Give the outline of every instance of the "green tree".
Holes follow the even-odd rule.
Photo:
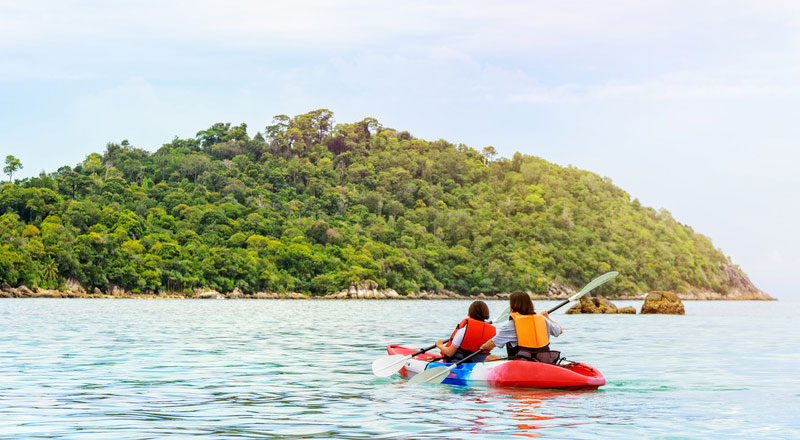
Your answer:
[[[8,155],[5,159],[4,173],[9,176],[9,183],[13,174],[17,171],[23,168],[21,161],[13,155]]]

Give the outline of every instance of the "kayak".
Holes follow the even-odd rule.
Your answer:
[[[473,363],[463,363],[452,370],[449,375],[442,383],[454,385],[486,385],[494,387],[525,388],[549,388],[569,390],[593,390],[605,384],[605,378],[598,370],[586,364],[574,362],[558,365],[520,360],[502,360],[498,361]],[[429,368],[453,365],[441,361],[441,355],[425,353],[408,360],[405,365],[399,372],[404,377],[409,378]],[[387,348],[389,355],[410,355],[418,350],[390,344]]]

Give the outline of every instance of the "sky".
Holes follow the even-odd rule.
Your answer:
[[[128,139],[132,145],[152,151],[176,137],[189,137],[217,122],[247,123],[251,136],[265,128],[276,114],[295,115],[323,107],[333,111],[338,122],[353,122],[372,116],[385,125],[427,140],[443,139],[478,149],[491,145],[505,158],[518,151],[565,166],[572,165],[605,176],[649,207],[668,209],[678,221],[707,236],[751,277],[756,286],[779,299],[800,299],[792,274],[800,267],[800,175],[796,171],[800,148],[800,1],[503,1],[291,1],[29,1],[0,0],[0,156],[15,155],[25,168],[13,177],[28,177],[78,163],[91,153],[104,151],[106,143]]]

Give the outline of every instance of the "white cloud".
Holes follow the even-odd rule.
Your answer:
[[[162,40],[212,44],[219,47],[288,47],[321,48],[368,47],[391,40],[407,45],[420,46],[446,40],[464,50],[499,53],[533,49],[549,51],[607,42],[644,44],[657,41],[678,41],[685,37],[749,28],[756,22],[776,25],[775,31],[800,17],[800,12],[793,2],[729,2],[724,4],[683,1],[638,2],[634,1],[587,2],[512,1],[489,4],[479,1],[438,1],[377,2],[368,0],[269,2],[234,0],[157,1],[153,0],[98,2],[64,0],[45,2],[4,2],[0,7],[0,45],[50,44],[73,40],[139,41]]]
[[[509,96],[510,102],[551,103],[574,103],[588,101],[624,99],[657,100],[712,99],[775,98],[785,98],[800,95],[800,82],[776,77],[772,71],[757,71],[721,69],[716,71],[683,71],[664,74],[634,82],[611,81],[600,84],[566,84],[552,87],[536,84],[531,90]],[[800,74],[800,68],[792,67],[787,73],[785,68],[781,76],[786,76],[786,73]]]

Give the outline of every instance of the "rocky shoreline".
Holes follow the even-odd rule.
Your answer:
[[[223,293],[210,289],[196,289],[190,292],[156,292],[134,293],[115,286],[104,292],[96,288],[88,292],[76,282],[68,283],[65,290],[50,290],[38,288],[33,290],[24,285],[13,287],[7,284],[0,285],[0,298],[103,298],[116,299],[125,298],[148,299],[385,299],[412,300],[417,299],[436,300],[459,299],[476,299],[499,300],[508,299],[510,293],[465,295],[449,291],[428,292],[424,291],[402,295],[392,289],[378,289],[377,282],[365,281],[357,285],[351,285],[348,289],[322,296],[311,296],[296,292],[259,292],[252,294],[246,294],[236,287],[232,292]],[[753,287],[752,289],[740,289],[723,294],[716,292],[695,291],[676,293],[681,300],[776,300],[765,293]],[[564,300],[577,292],[569,286],[554,283],[549,286],[544,294],[528,293],[533,300]],[[648,292],[633,296],[620,296],[608,298],[615,300],[644,300]]]

